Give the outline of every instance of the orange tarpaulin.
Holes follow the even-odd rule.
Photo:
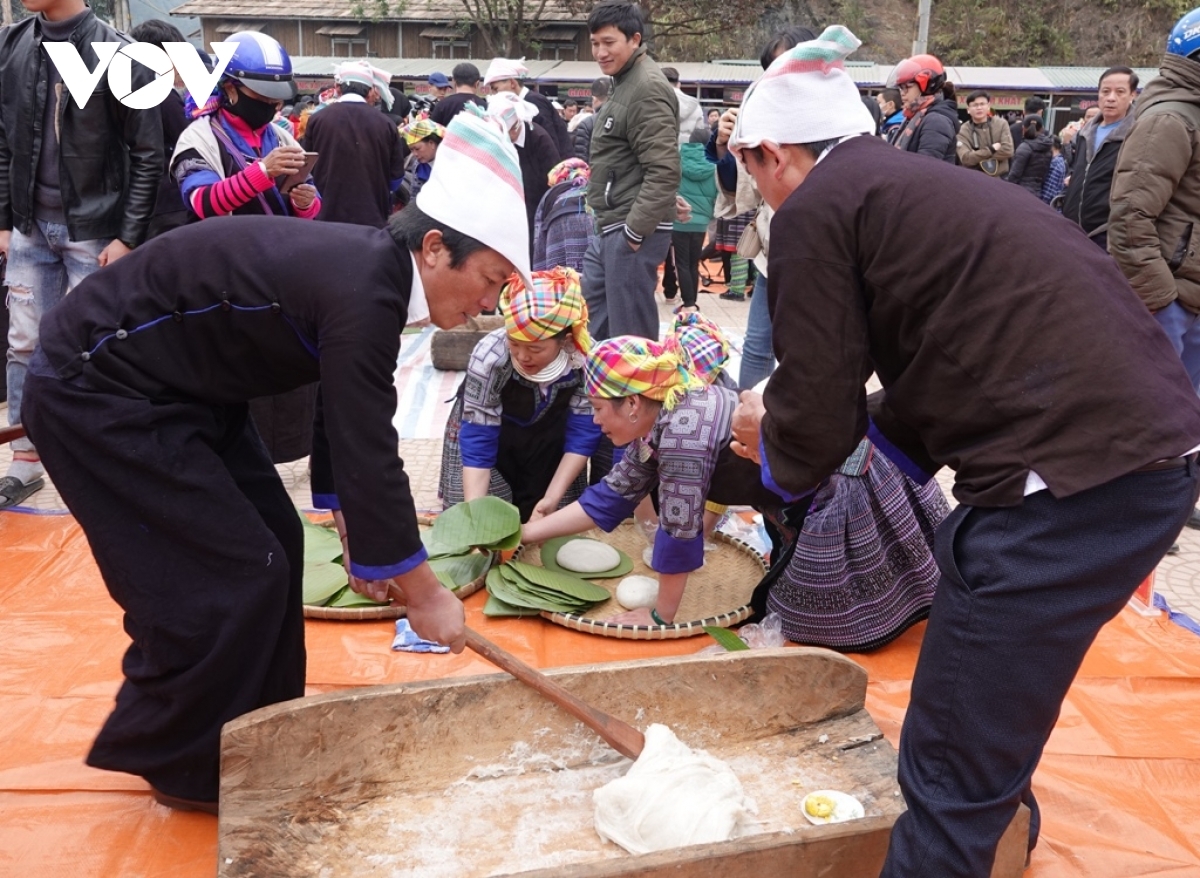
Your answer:
[[[216,871],[217,820],[204,815],[176,813],[154,803],[140,778],[86,768],[82,761],[121,681],[120,660],[127,643],[119,611],[105,591],[80,530],[69,517],[0,514],[0,619],[0,689],[2,700],[0,772],[0,875],[211,877]],[[1069,696],[1034,782],[1043,813],[1042,841],[1034,855],[1029,878],[1133,878],[1137,876],[1200,877],[1200,639],[1177,626],[1125,612],[1102,632]],[[419,655],[391,652],[391,622],[343,623],[308,621],[309,693],[349,687],[495,672],[494,668],[474,655]],[[491,620],[482,616],[483,594],[467,600],[468,622],[528,662],[545,667],[690,653],[712,643],[706,638],[651,643],[613,640],[573,632],[538,619]],[[891,645],[871,655],[854,656],[869,672],[867,707],[894,746],[897,742],[923,626],[919,626]]]

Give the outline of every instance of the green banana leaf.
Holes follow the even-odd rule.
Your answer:
[[[472,547],[468,545],[455,545],[442,542],[435,538],[431,529],[422,529],[420,537],[425,548],[430,561],[439,559],[464,555],[472,551]]]
[[[595,573],[584,574],[569,570],[558,564],[557,557],[559,550],[568,543],[581,537],[571,535],[553,538],[543,543],[540,552],[541,566],[549,570],[589,580],[594,579],[605,579],[625,576],[633,570],[633,560],[626,554],[617,548],[621,560],[615,567],[608,570]]]
[[[734,631],[724,628],[713,626],[704,626],[704,630],[728,651],[742,651],[750,649],[749,645],[744,641]]]
[[[486,496],[457,504],[439,515],[435,520],[431,532],[433,542],[445,546],[457,546],[464,545],[491,550],[511,550],[520,544],[521,526],[519,512],[515,506],[497,497]]]
[[[308,520],[307,516],[299,515],[303,524],[304,546],[304,558],[307,563],[316,562],[331,562],[339,559],[343,552],[342,544],[336,529],[317,525]]]
[[[556,612],[579,613],[594,605],[595,601],[582,600],[568,594],[543,587],[524,578],[516,569],[506,564],[499,567],[500,580],[489,590],[507,602],[521,606],[529,606]]]
[[[452,590],[468,585],[488,570],[492,560],[492,553],[471,552],[467,554],[434,559],[429,562],[431,568],[439,580]]]
[[[303,603],[312,606],[324,606],[335,595],[347,586],[347,574],[341,565],[325,561],[320,562],[305,562],[302,596]]]
[[[609,599],[611,595],[607,589],[572,574],[562,573],[515,560],[506,564],[522,577],[538,586],[556,591],[580,601],[595,603]]]
[[[345,608],[360,607],[373,607],[386,606],[388,602],[377,602],[355,592],[347,585],[343,590],[338,593],[325,605],[331,607]]]
[[[508,582],[506,578],[497,572],[498,568],[494,568],[489,574],[485,584],[490,595],[497,597],[505,603],[509,605],[537,611],[544,609],[551,609],[558,612],[568,612],[569,610],[556,606],[547,608],[541,599],[524,594],[518,587]]]
[[[509,604],[494,595],[489,593],[487,600],[483,608],[484,615],[490,617],[511,617],[534,616],[539,615],[539,610],[521,607]]]

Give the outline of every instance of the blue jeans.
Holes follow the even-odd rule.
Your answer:
[[[7,303],[10,313],[6,370],[7,384],[8,419],[10,425],[19,423],[27,365],[37,345],[40,321],[43,315],[63,298],[69,290],[98,268],[98,256],[108,243],[108,239],[79,242],[69,241],[66,225],[37,221],[28,237],[14,228],[11,233],[6,280],[9,290]],[[30,451],[33,447],[27,438],[12,442],[13,451]]]
[[[1192,312],[1185,308],[1176,300],[1153,315],[1166,334],[1182,361],[1194,388],[1200,393],[1200,315]]]
[[[749,390],[771,374],[775,367],[772,344],[771,324],[767,298],[767,278],[760,272],[755,282],[754,292],[750,304],[747,327],[743,348],[738,384],[741,389]]]

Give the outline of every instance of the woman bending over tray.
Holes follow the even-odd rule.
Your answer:
[[[568,267],[533,273],[531,290],[515,279],[501,304],[506,326],[485,336],[474,349],[446,426],[439,491],[445,507],[490,494],[510,501],[520,509],[521,521],[549,513],[578,498],[586,485],[585,466],[599,444],[601,434],[584,391],[583,359],[592,345],[587,330],[587,307],[580,290],[579,275]]]
[[[614,445],[628,447],[603,481],[589,487],[575,504],[524,526],[522,539],[532,543],[597,527],[610,532],[631,515],[637,504],[657,486],[661,521],[654,540],[652,566],[660,575],[657,607],[627,612],[608,621],[619,624],[662,625],[673,623],[690,573],[703,565],[705,500],[711,495],[738,493],[738,501],[722,495],[721,503],[767,501],[771,495],[758,483],[756,466],[747,467],[729,448],[732,414],[739,401],[734,390],[708,385],[696,375],[678,338],[672,334],[663,343],[626,335],[598,343],[586,360],[584,375],[595,422]]]
[[[939,572],[932,556],[934,530],[950,510],[939,486],[932,480],[922,486],[912,480],[865,438],[850,457],[819,488],[812,498],[786,507],[778,500],[757,507],[764,515],[773,546],[771,570],[755,590],[751,603],[757,617],[773,611],[781,617],[783,634],[794,642],[825,646],[849,652],[868,651],[886,644],[929,613]],[[689,356],[693,371],[707,383],[733,387],[724,370],[728,357],[728,344],[719,328],[698,314],[679,314],[673,331]],[[709,500],[706,515],[711,520],[725,509]]]
[[[659,601],[653,611],[637,610],[612,618],[611,623],[657,625],[673,623],[690,572],[702,566],[705,501],[753,506],[765,514],[772,528],[774,565],[755,591],[752,604],[759,615],[771,610],[780,613],[788,640],[858,652],[883,646],[928,614],[938,574],[931,551],[934,528],[949,511],[937,483],[917,486],[865,439],[842,467],[823,484],[810,502],[790,506],[763,485],[760,469],[730,452],[731,419],[738,400],[734,390],[709,384],[723,359],[719,329],[694,324],[693,333],[679,331],[662,344],[626,336],[598,344],[586,361],[585,376],[597,423],[616,445],[630,443],[623,458],[604,481],[588,489],[578,503],[524,527],[523,538],[532,543],[591,528],[614,529],[658,483],[661,525],[655,539],[652,567],[660,573]]]

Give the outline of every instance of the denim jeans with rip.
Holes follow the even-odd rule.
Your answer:
[[[110,240],[105,239],[79,242],[70,241],[66,225],[37,220],[28,236],[13,228],[11,235],[6,276],[10,317],[6,371],[7,385],[8,421],[10,425],[20,423],[20,412],[27,366],[38,343],[40,321],[43,315],[62,300],[68,291],[99,267],[98,256]],[[12,442],[13,452],[30,451],[34,448],[27,438]]]

